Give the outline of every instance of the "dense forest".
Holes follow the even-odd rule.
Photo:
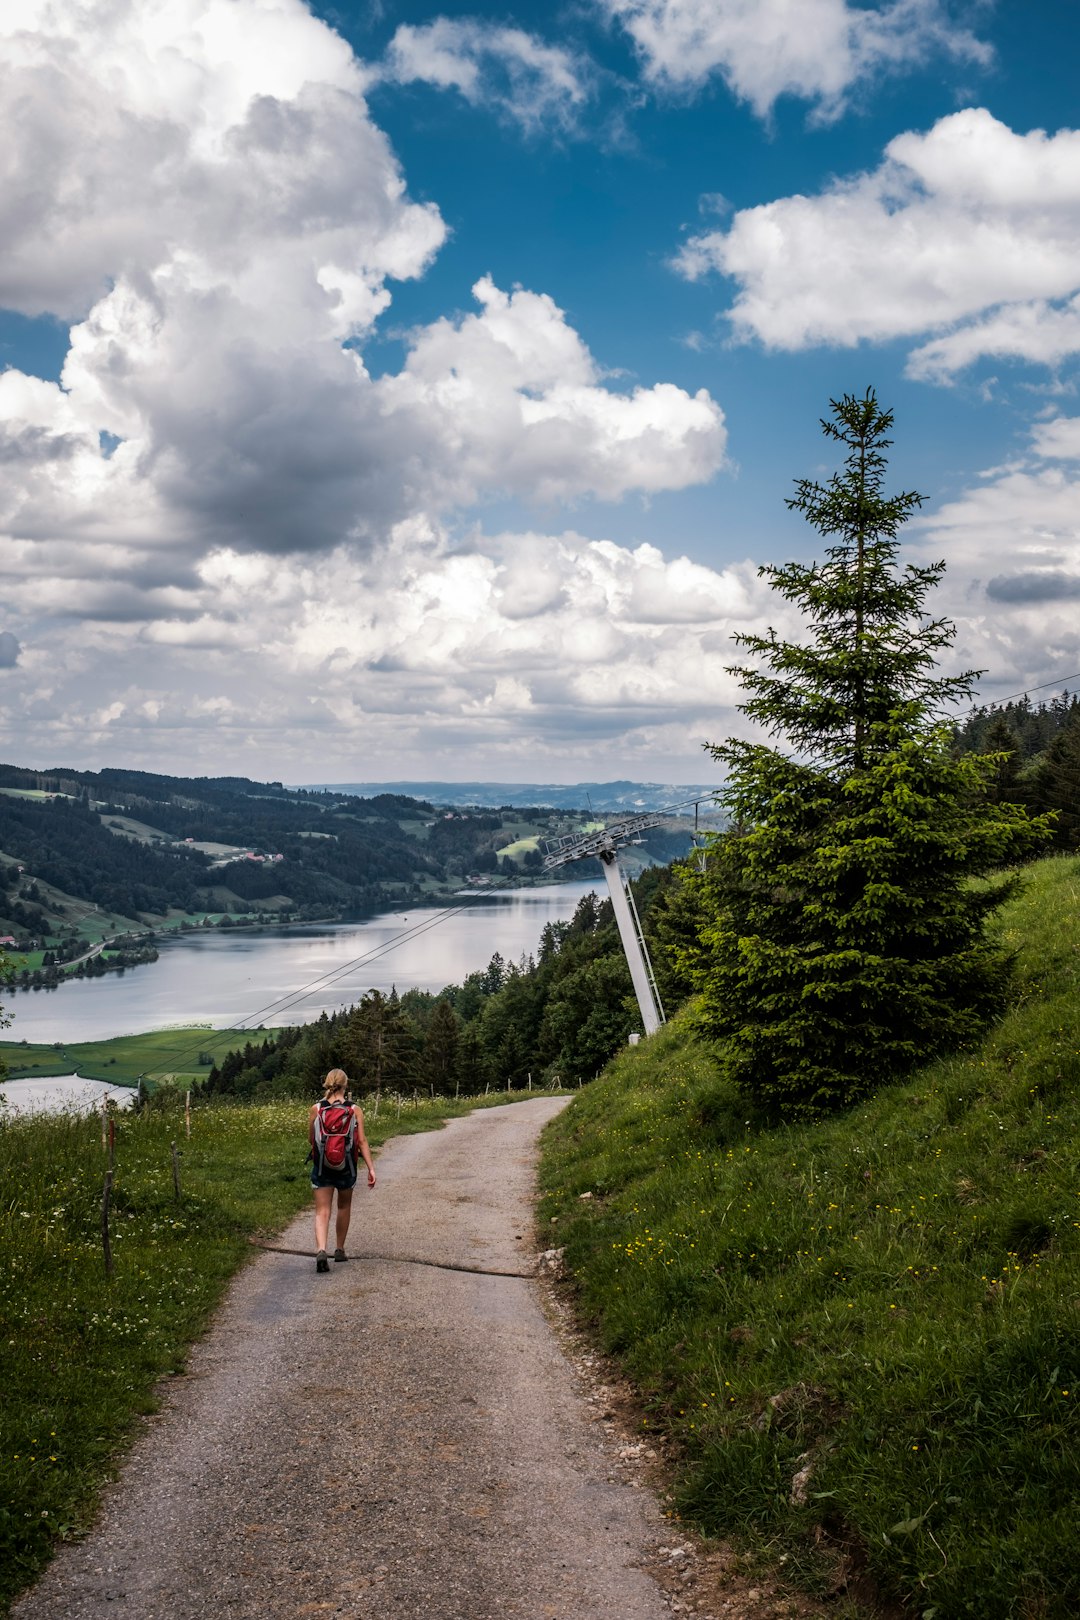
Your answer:
[[[37,911],[25,919],[30,922],[40,919],[40,883],[46,883],[73,897],[135,920],[145,913],[164,913],[171,908],[189,911],[197,904],[199,884],[206,881],[207,857],[182,844],[163,850],[109,833],[84,792],[79,797],[33,800],[0,794],[0,847],[11,863],[0,867],[4,891],[0,909],[20,922],[19,899],[38,902]]]
[[[1080,710],[1080,699],[1066,691],[1035,706],[1025,694],[1001,704],[979,705],[956,727],[955,736],[959,748],[978,752],[991,752],[993,740],[999,737],[1024,761],[1030,760],[1047,748],[1062,728],[1074,722]]]
[[[1021,804],[1034,813],[1052,812],[1052,847],[1062,851],[1080,850],[1080,699],[1066,691],[1048,702],[1032,705],[1026,695],[1003,704],[976,707],[955,733],[957,746],[963,751],[1003,755],[990,794],[995,801]]]

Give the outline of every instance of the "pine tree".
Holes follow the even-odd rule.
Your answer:
[[[422,1070],[424,1081],[437,1095],[448,1096],[454,1092],[456,1077],[456,1059],[459,1036],[458,1020],[448,1001],[441,999],[436,1002],[428,1027],[422,1056]]]
[[[547,1003],[539,1035],[539,1048],[549,1072],[558,1073],[565,1083],[591,1079],[627,1041],[630,1031],[640,1028],[640,1019],[626,962],[621,951],[585,962],[557,982]]]
[[[462,1094],[467,1096],[481,1094],[490,1082],[491,1076],[490,1065],[479,1033],[478,1020],[464,1025],[458,1040],[455,1061],[455,1088],[459,1088]]]
[[[1053,840],[1056,848],[1069,851],[1080,849],[1080,710],[1074,710],[1053,738],[1035,773],[1034,794],[1039,807],[1053,814]]]
[[[344,1041],[344,1059],[355,1089],[372,1092],[404,1085],[414,1077],[416,1048],[412,1030],[400,1007],[396,993],[389,998],[375,989],[367,993],[350,1015]]]
[[[994,757],[994,768],[988,782],[988,795],[994,802],[1009,801],[1022,801],[1025,795],[1019,779],[1020,743],[1006,719],[999,715],[987,727],[980,752]]]
[[[517,1028],[512,1025],[507,1028],[495,1056],[494,1065],[500,1086],[518,1088],[524,1085],[526,1076],[528,1061],[528,1052],[521,1035]]]
[[[945,567],[899,565],[897,533],[922,500],[916,493],[882,494],[892,416],[868,393],[835,401],[823,431],[847,450],[844,468],[824,485],[801,480],[790,503],[829,541],[822,564],[762,568],[776,590],[801,610],[808,630],[802,642],[749,634],[736,639],[759,662],[735,670],[749,695],[742,710],[792,751],[736,739],[708,749],[729,771],[721,797],[734,826],[717,840],[698,886],[709,919],[681,960],[701,989],[700,1017],[707,1032],[723,1042],[724,1059],[739,1087],[772,1111],[813,1113],[848,1102],[934,1053],[972,1037],[1001,1004],[1009,971],[1008,956],[984,937],[985,920],[1009,891],[1009,881],[976,888],[968,880],[1015,861],[1031,849],[1043,831],[1016,805],[986,801],[996,758],[954,754],[940,707],[970,691],[974,673],[941,677],[935,663],[955,634],[947,620],[927,618],[923,603]]]

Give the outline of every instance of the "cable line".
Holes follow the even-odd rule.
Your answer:
[[[992,703],[975,703],[969,710],[965,711],[965,715],[973,713],[980,707],[998,707],[1017,698],[1026,696],[1033,692],[1055,687],[1065,688],[1066,682],[1080,680],[1080,671],[1073,674],[1044,682],[996,700]]]

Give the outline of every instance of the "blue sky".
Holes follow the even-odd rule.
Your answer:
[[[249,774],[293,781],[406,777],[700,780],[701,742],[740,728],[730,635],[771,622],[797,630],[756,579],[757,563],[815,554],[815,536],[783,506],[794,478],[832,469],[817,423],[831,396],[872,386],[896,412],[894,482],[928,497],[910,552],[950,564],[937,607],[957,619],[957,663],[986,667],[989,698],[1080,671],[1076,361],[1080,348],[1080,134],[1075,133],[1076,20],[1059,5],[899,0],[577,0],[572,4],[305,4],[289,0],[96,0],[97,29],[86,31],[74,0],[11,0],[0,23],[8,169],[0,184],[0,443],[8,474],[1,499],[0,720],[8,760]]]

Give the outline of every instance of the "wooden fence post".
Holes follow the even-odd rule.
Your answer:
[[[108,1124],[108,1168],[110,1175],[114,1172],[115,1166],[116,1123],[115,1118],[110,1117]]]
[[[111,1168],[105,1175],[101,1219],[101,1225],[104,1261],[106,1277],[111,1279],[113,1275],[113,1264],[111,1248],[109,1225],[109,1210],[113,1176]]]

